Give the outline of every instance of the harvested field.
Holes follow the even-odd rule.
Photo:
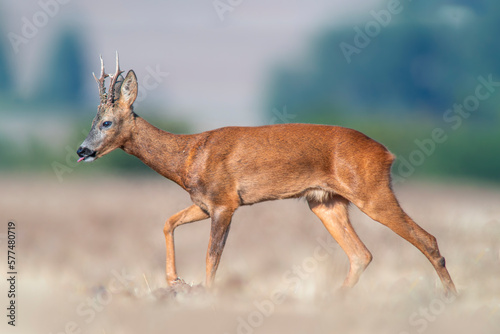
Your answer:
[[[160,177],[141,178],[76,176],[74,172],[61,183],[52,178],[0,176],[0,233],[1,271],[6,274],[7,221],[16,222],[18,279],[17,316],[15,333],[335,333],[500,333],[500,188],[475,185],[416,183],[396,186],[396,191],[403,207],[414,220],[435,236],[460,294],[458,298],[446,298],[437,276],[425,257],[410,244],[352,207],[351,216],[354,227],[374,256],[373,261],[352,291],[341,294],[338,290],[348,270],[347,258],[303,200],[269,202],[241,208],[236,212],[216,280],[216,288],[208,293],[201,285],[205,276],[205,256],[209,232],[209,220],[182,226],[176,230],[177,270],[187,284],[168,289],[164,280],[165,248],[162,229],[166,218],[191,204],[189,196],[173,183]],[[1,295],[6,306],[7,285],[3,281]],[[4,318],[1,328],[8,327]]]

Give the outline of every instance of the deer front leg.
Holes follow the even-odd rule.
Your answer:
[[[208,218],[210,216],[197,205],[193,205],[175,214],[168,219],[163,228],[166,242],[166,276],[167,284],[171,285],[177,281],[178,279],[176,271],[175,260],[174,239],[173,235],[175,228],[183,224],[189,223]]]
[[[211,230],[206,259],[206,286],[211,287],[213,283],[215,276],[225,244],[229,230],[232,216],[235,210],[226,208],[217,210],[212,216]]]

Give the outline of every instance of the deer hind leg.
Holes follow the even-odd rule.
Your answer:
[[[387,185],[377,192],[371,194],[372,198],[359,203],[358,207],[370,217],[374,220],[388,227],[400,236],[410,242],[426,256],[433,266],[446,290],[447,295],[449,293],[457,294],[455,286],[445,265],[445,259],[440,253],[436,238],[430,234],[413,221],[402,209],[389,185]]]
[[[332,236],[338,243],[347,255],[349,259],[350,265],[349,272],[343,284],[343,287],[349,288],[354,286],[358,281],[362,273],[372,260],[372,255],[360,239],[350,223],[348,216],[348,207],[349,201],[339,196],[335,196],[328,199],[324,202],[312,199],[308,200],[310,209],[317,215]]]
[[[167,284],[171,285],[177,281],[178,279],[176,271],[175,260],[174,237],[173,235],[175,228],[183,224],[189,223],[208,218],[210,216],[197,205],[193,205],[175,214],[168,219],[164,227],[164,232],[166,244],[166,276]]]
[[[216,210],[212,217],[210,237],[208,247],[206,258],[206,286],[211,287],[213,283],[215,276],[226,241],[229,231],[231,221],[234,210],[225,208]]]

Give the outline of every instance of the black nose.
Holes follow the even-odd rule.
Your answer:
[[[79,147],[77,151],[78,156],[80,157],[84,157],[93,155],[94,152],[89,149],[86,147]]]

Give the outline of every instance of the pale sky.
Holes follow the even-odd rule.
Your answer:
[[[39,73],[51,46],[57,29],[70,23],[79,26],[83,30],[87,48],[85,56],[91,69],[88,78],[88,95],[98,97],[91,71],[99,72],[99,54],[102,54],[108,69],[114,68],[114,51],[119,50],[122,69],[135,69],[140,83],[149,75],[149,87],[155,87],[143,93],[145,99],[136,105],[136,111],[141,115],[141,104],[155,105],[160,110],[165,110],[165,117],[171,116],[180,117],[196,123],[199,131],[227,125],[254,125],[270,122],[264,117],[263,100],[271,71],[276,64],[299,59],[308,52],[311,41],[324,27],[339,24],[349,24],[352,15],[366,15],[370,10],[382,8],[384,4],[377,0],[358,0],[354,1],[332,0],[305,1],[291,0],[272,1],[256,0],[220,0],[222,4],[236,4],[220,15],[215,8],[213,0],[131,1],[63,0],[13,1],[0,0],[2,32],[13,32],[20,35],[25,21],[43,20],[37,32],[27,43],[19,46],[19,52],[8,55],[14,62],[19,83],[29,95],[34,76]],[[160,76],[157,86],[149,73],[155,69],[170,73],[166,76]],[[52,4],[44,9],[39,3]]]

